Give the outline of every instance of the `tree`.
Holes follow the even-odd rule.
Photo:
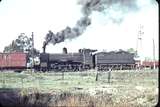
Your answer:
[[[128,48],[130,49],[127,49],[127,52],[134,54],[134,57],[138,57],[137,52],[137,51],[132,48]]]
[[[27,37],[25,34],[26,33],[21,33],[16,40],[13,40],[11,44],[5,47],[3,52],[7,53],[14,52],[23,52],[28,53],[28,57],[36,57],[38,54],[39,56],[39,51],[38,50],[34,48],[34,50],[32,46],[33,42],[32,38]],[[33,55],[34,52],[34,56]]]

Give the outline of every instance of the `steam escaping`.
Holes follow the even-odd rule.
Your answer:
[[[68,26],[64,29],[62,31],[58,32],[55,34],[51,31],[49,31],[45,38],[45,40],[43,44],[43,52],[45,53],[46,46],[50,43],[52,43],[54,45],[58,43],[60,43],[67,39],[72,39],[79,36],[79,35],[83,34],[83,33],[86,29],[91,23],[91,19],[89,17],[92,13],[93,11],[102,12],[106,12],[105,14],[109,16],[111,15],[108,11],[108,14],[106,10],[110,10],[113,9],[113,11],[115,7],[119,9],[120,11],[126,13],[124,12],[132,11],[138,8],[136,4],[136,0],[78,0],[78,4],[82,6],[82,14],[83,16],[77,21],[76,25],[72,28],[68,27]],[[116,16],[117,17],[112,17],[110,18],[114,20],[118,19],[118,21],[120,16]],[[121,22],[121,19],[120,20]]]

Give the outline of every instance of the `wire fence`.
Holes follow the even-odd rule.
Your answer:
[[[99,72],[91,70],[87,72],[58,72],[42,73],[24,72],[20,73],[8,72],[0,72],[0,88],[30,88],[49,89],[60,88],[83,87],[92,87],[99,84],[104,84],[113,85],[120,84],[124,85],[127,84],[131,84],[135,85],[139,83],[156,84],[158,84],[158,70],[152,70],[132,71],[127,71],[129,70],[123,71],[118,71],[100,72]],[[97,72],[98,74],[98,80],[97,77]],[[97,82],[96,80],[97,78]]]

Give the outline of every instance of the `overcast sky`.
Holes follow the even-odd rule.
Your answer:
[[[113,50],[133,48],[136,49],[137,36],[140,29],[140,25],[144,26],[141,30],[145,33],[142,36],[142,45],[143,51],[142,53],[143,57],[151,57],[152,59],[153,53],[153,44],[152,40],[154,37],[156,48],[156,57],[158,57],[158,24],[158,3],[154,0],[137,0],[138,10],[130,11],[130,9],[127,13],[119,11],[119,7],[111,6],[103,12],[99,12],[95,11],[90,16],[92,19],[92,23],[81,36],[71,40],[67,40],[62,43],[54,45],[50,44],[47,47],[46,51],[52,53],[57,52],[62,52],[62,47],[67,47],[69,52],[77,52],[81,48],[85,48],[98,49],[99,51],[106,50],[108,51]],[[42,47],[45,35],[51,30],[55,33],[60,31],[67,26],[73,27],[82,15],[81,10],[81,6],[77,4],[77,0],[2,0],[0,3],[0,52],[2,52],[5,46],[10,44],[12,40],[16,39],[20,33],[24,33],[29,37],[33,31],[34,32],[35,38],[35,48],[39,49],[42,53]],[[120,17],[121,22],[115,21],[116,17]]]

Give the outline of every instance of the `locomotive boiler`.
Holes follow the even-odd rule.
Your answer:
[[[63,53],[50,54],[46,53],[41,53],[40,56],[40,69],[43,71],[52,71],[50,70],[57,71],[67,70],[72,71],[80,71],[89,69],[93,68],[93,57],[92,52],[94,52],[97,50],[84,49],[80,49],[79,52],[75,53],[67,53],[67,49],[65,48],[63,48]]]

